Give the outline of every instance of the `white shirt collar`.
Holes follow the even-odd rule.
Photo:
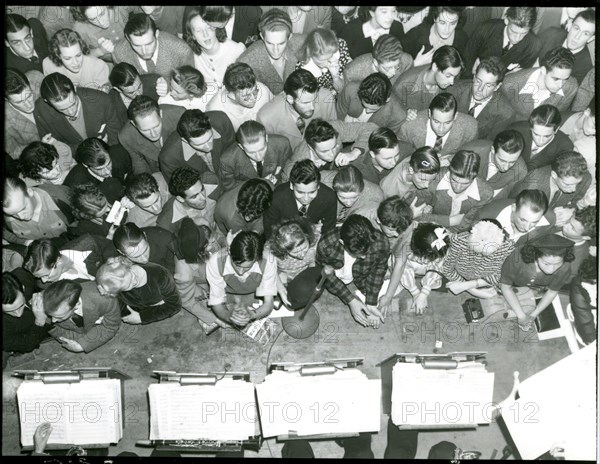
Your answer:
[[[511,219],[512,209],[512,205],[508,205],[500,212],[496,218],[509,235],[509,238],[513,239],[516,242],[521,236],[525,235],[530,232],[536,228],[545,226],[550,225],[545,216],[543,216],[536,226],[528,232],[522,233],[513,229]]]
[[[448,171],[442,178],[436,190],[446,190],[449,196],[456,200],[464,200],[468,197],[478,201],[480,200],[480,195],[478,187],[477,179],[474,179],[468,188],[463,192],[459,194],[455,194],[451,187],[450,178],[450,172]]]
[[[437,136],[433,130],[431,126],[431,120],[428,118],[426,126],[426,138],[425,145],[433,147],[437,138]],[[442,138],[442,148],[446,143],[448,138],[452,130],[452,127]]]
[[[244,274],[240,275],[236,272],[233,266],[230,256],[228,255],[226,258],[225,263],[223,269],[223,276],[228,275],[235,275],[239,279],[243,279],[244,277],[248,277],[250,273],[255,273],[262,274],[259,262],[255,261],[252,267],[247,271]]]
[[[157,60],[159,49],[159,44],[158,39],[160,31],[158,29],[156,32],[156,37],[157,45],[154,53],[151,58],[151,59],[155,65],[157,64]],[[142,59],[138,54],[137,56],[138,60],[140,63],[143,69],[145,69],[148,73],[148,70],[146,66],[146,61]]]
[[[189,161],[198,151],[192,147],[186,141],[185,143],[182,139],[183,156],[185,161]],[[221,138],[220,134],[213,128],[212,127],[213,137],[215,140]],[[206,155],[210,157],[210,153]]]
[[[519,92],[519,94],[531,94],[529,95],[539,94],[538,102],[540,103],[545,100],[550,96],[550,91],[546,89],[542,90],[538,88],[537,82],[542,72],[542,68],[540,67],[533,72],[523,87]],[[562,88],[556,94],[564,97],[564,93]],[[544,99],[540,97],[545,96]]]
[[[229,39],[232,39],[233,30],[235,19],[235,7],[233,7],[231,16],[225,27],[226,32]]]
[[[390,29],[374,29],[371,24],[370,21],[366,21],[368,22],[363,23],[362,29],[364,37],[366,38],[370,38],[373,40],[377,40],[380,36],[385,34],[389,34]]]

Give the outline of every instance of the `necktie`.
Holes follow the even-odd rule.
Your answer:
[[[263,176],[263,163],[261,162],[256,162],[256,169],[258,176],[262,178]]]
[[[549,205],[550,207],[554,207],[559,198],[561,194],[561,193],[560,189],[556,189],[558,190],[553,194],[553,196]]]
[[[349,207],[342,205],[340,206],[337,218],[337,222],[340,223],[344,222],[346,219],[348,213]]]
[[[71,317],[72,322],[78,327],[81,328],[85,327],[84,326],[84,320],[82,316],[75,314],[74,313]]]
[[[443,143],[443,136],[437,136],[436,139],[434,146],[434,149],[438,151],[439,152],[441,152]]]
[[[502,51],[502,55],[506,54],[509,51],[510,47],[510,42],[505,46],[504,46]]]
[[[306,205],[301,205],[298,211],[300,216],[302,217],[306,217],[307,213],[308,206]]]
[[[319,171],[323,171],[330,170],[331,168],[331,162],[326,162],[325,164],[321,165],[318,169]]]
[[[305,122],[303,118],[299,117],[296,122],[297,127],[302,135],[304,134],[305,126],[306,126]]]
[[[147,59],[149,60],[145,60],[146,65],[148,74],[149,73],[154,73],[156,69],[156,67],[152,59]]]
[[[475,112],[476,108],[477,108],[482,104],[476,102],[469,110],[468,114],[471,116],[475,117]]]
[[[30,59],[31,62],[34,63],[39,63],[39,58],[37,56],[33,55]]]

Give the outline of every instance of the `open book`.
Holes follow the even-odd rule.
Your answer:
[[[264,382],[256,386],[260,414],[262,433],[265,438],[282,435],[294,434],[301,436],[324,434],[341,434],[363,432],[375,432],[380,430],[381,398],[381,380],[368,379],[365,374],[356,369],[337,370],[334,374],[302,377],[299,373],[289,373],[282,371],[275,371],[266,377]]]
[[[122,436],[121,382],[117,379],[93,379],[75,383],[45,384],[41,381],[24,381],[18,389],[17,393],[21,430],[21,443],[23,447],[33,446],[33,437],[36,427],[44,422],[52,423],[52,432],[48,441],[48,445],[86,445],[118,443]]]
[[[259,434],[253,383],[242,380],[235,380],[226,377],[213,385],[192,385],[182,386],[176,383],[151,384],[148,389],[150,405],[150,440],[177,440],[181,439],[194,440],[201,439],[226,441],[231,440],[245,440]]]

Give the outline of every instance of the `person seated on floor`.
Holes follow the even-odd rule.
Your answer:
[[[128,210],[128,221],[134,223],[139,227],[145,227],[156,226],[158,217],[162,211],[164,206],[171,197],[168,186],[162,174],[158,172],[151,175],[147,173],[133,174],[127,177],[125,184],[125,197],[120,201]]]
[[[568,222],[577,208],[577,202],[584,197],[591,183],[591,176],[587,168],[587,164],[582,155],[574,151],[567,151],[562,153],[554,160],[550,166],[546,166],[530,171],[524,179],[513,187],[509,196],[514,197],[521,191],[527,189],[537,189],[543,191],[549,199],[549,208],[553,210],[556,217],[556,225],[561,226]]]
[[[575,277],[582,263],[590,254],[590,248],[596,243],[597,235],[597,219],[598,211],[595,207],[589,206],[582,209],[577,209],[569,222],[565,223],[562,227],[556,234],[573,241],[573,253],[575,258],[571,263],[571,268],[573,276]]]
[[[414,227],[409,248],[400,280],[401,285],[410,292],[413,300],[409,310],[422,315],[428,307],[428,297],[432,290],[440,288],[442,284],[442,267],[450,245],[451,235],[444,227],[431,223],[423,222]],[[420,288],[417,282],[417,277],[421,277],[420,282]]]
[[[317,243],[321,237],[320,226],[311,224],[303,218],[291,218],[283,221],[275,227],[267,245],[277,262],[277,285],[278,293],[283,303],[290,309],[295,310],[303,308],[314,291],[317,283],[321,276],[321,268],[315,265]]]
[[[594,342],[597,337],[597,319],[598,293],[597,289],[598,269],[597,258],[594,256],[588,256],[581,265],[577,275],[570,284],[570,304],[578,339],[583,345],[588,345]]]
[[[321,175],[316,165],[308,158],[295,163],[290,172],[290,181],[275,188],[271,205],[263,215],[264,233],[268,239],[271,235],[273,226],[285,219],[290,219],[296,217],[306,217],[312,224],[321,223],[324,233],[335,228],[337,205],[337,198],[334,191],[321,182]]]
[[[498,294],[501,269],[504,262],[515,248],[514,242],[507,237],[500,224],[494,219],[482,219],[471,227],[470,231],[463,232],[452,237],[451,242],[442,267],[442,273],[450,281],[445,285],[454,295],[466,292],[478,298],[492,298]]]
[[[120,145],[110,147],[102,140],[98,138],[90,138],[83,141],[79,146],[74,156],[77,163],[68,173],[63,184],[71,188],[83,184],[91,184],[97,187],[111,203],[120,199],[124,196],[124,186],[125,178],[132,173],[131,159],[127,151]]]
[[[382,73],[373,73],[360,82],[348,82],[344,87],[343,91],[338,95],[336,107],[338,118],[347,122],[370,122],[397,132],[406,118],[406,112],[399,99],[392,91],[392,85],[389,79]]]
[[[170,232],[159,227],[149,227],[141,229],[132,222],[124,223],[115,229],[112,241],[114,246],[119,254],[123,256],[133,263],[140,264],[153,263],[158,264],[164,267],[172,273],[175,271],[175,259],[176,237]]]
[[[378,205],[382,201],[384,197],[380,187],[376,184],[364,179],[360,171],[357,167],[350,165],[342,168],[333,176],[332,187],[336,194],[337,198],[337,211],[336,226],[340,226],[346,219],[351,214],[371,203]]]
[[[363,153],[357,160],[352,163],[362,174],[365,180],[378,185],[389,175],[397,164],[400,156],[401,147],[395,133],[387,127],[379,127],[370,134],[368,142],[368,152]]]
[[[41,300],[37,296],[32,302],[33,279],[23,276],[28,285],[23,284],[17,275],[10,272],[2,272],[2,351],[8,353],[28,353],[38,348],[41,342],[46,338],[51,327],[47,322],[47,317],[42,306],[37,303]]]
[[[277,264],[270,251],[264,247],[264,236],[250,231],[241,231],[236,235],[230,234],[227,240],[231,239],[228,249],[222,249],[210,257],[206,266],[206,275],[209,285],[209,293],[208,304],[219,319],[228,324],[233,324],[238,327],[244,327],[253,320],[261,319],[270,314],[274,307],[274,298],[277,294]],[[247,299],[252,295],[263,298],[262,304],[256,309],[251,308],[253,302]]]
[[[571,279],[570,263],[575,258],[572,252],[573,242],[565,238],[550,233],[546,235],[541,235],[523,246],[516,248],[503,264],[501,272],[500,285],[505,307],[513,317],[516,317],[520,328],[525,331],[532,329],[534,319],[550,305],[559,292]],[[529,289],[537,289],[537,298],[533,297],[535,292],[525,292]]]
[[[210,95],[206,95],[207,85],[201,72],[190,65],[186,65],[177,68],[172,71],[168,81],[160,77],[156,84],[163,84],[156,89],[159,95],[158,102],[159,105],[169,105],[180,106],[188,110],[195,109],[205,111]]]
[[[431,213],[420,214],[419,220],[425,222],[434,222],[448,228],[453,232],[460,232],[469,228],[473,223],[477,215],[478,210],[490,202],[493,196],[493,190],[485,181],[477,177],[480,169],[480,156],[472,151],[459,150],[451,159],[449,168],[444,168],[436,180],[430,184],[427,192],[433,196]]]
[[[342,300],[349,308],[353,318],[362,326],[377,328],[385,319],[377,307],[384,282],[390,252],[388,240],[382,232],[377,231],[365,217],[354,214],[349,216],[341,227],[324,232],[317,246],[316,262],[324,267],[324,271],[328,277],[325,282],[325,288]]]
[[[184,218],[178,233],[176,243],[174,280],[182,301],[182,307],[196,317],[205,334],[210,334],[219,327],[227,327],[207,306],[207,302],[209,287],[206,272],[206,264],[209,258],[217,249],[213,234],[207,226],[198,226],[189,218]]]
[[[62,167],[57,150],[53,145],[42,142],[32,142],[23,150],[18,160],[18,167],[25,182],[28,186],[33,186],[41,184],[48,183],[55,185],[62,185],[67,175],[73,166],[72,163],[66,170]]]
[[[117,297],[121,304],[127,307],[120,312],[122,321],[129,324],[146,324],[162,320],[171,317],[179,312],[181,308],[181,299],[178,292],[171,271],[155,263],[134,264],[124,257],[116,257],[110,259],[98,269],[96,280],[99,293],[106,296]]]
[[[250,120],[242,123],[236,132],[236,142],[227,147],[220,158],[220,181],[224,191],[229,191],[249,179],[260,178],[267,180],[274,186],[278,185],[281,181],[283,168],[292,156],[292,151],[289,141],[283,136],[275,134],[267,134],[265,127],[257,121]]]
[[[217,184],[202,182],[202,175],[195,169],[183,167],[175,170],[169,183],[169,191],[172,196],[164,205],[157,221],[157,225],[176,234],[180,226],[181,220],[186,217],[190,217],[197,225],[206,225],[216,232],[216,226],[214,218],[214,213],[216,205],[215,194],[218,190]]]
[[[209,101],[206,108],[209,111],[221,111],[227,114],[233,126],[234,130],[238,130],[242,123],[252,120],[256,120],[258,112],[263,106],[274,98],[272,93],[268,86],[256,79],[256,76],[252,68],[249,64],[242,62],[238,62],[229,65],[226,70],[223,81],[223,88],[215,95]]]
[[[109,214],[113,207],[113,203],[109,202],[104,194],[95,186],[91,184],[76,185],[72,190],[71,200],[73,207],[73,214],[78,220],[77,225],[69,228],[69,233],[75,236],[80,236],[84,234],[89,234],[101,237],[111,240],[115,230],[118,225],[113,222],[107,222]],[[125,208],[121,206],[120,209],[123,213],[122,221],[126,221],[127,217]]]
[[[344,76],[347,84],[356,81],[360,82],[372,73],[383,73],[393,85],[398,77],[412,67],[413,61],[412,57],[408,54],[404,52],[401,44],[397,37],[389,34],[384,34],[375,41],[372,52],[361,55],[353,59],[344,70]]]
[[[91,282],[80,283],[69,280],[60,280],[50,284],[42,293],[43,309],[54,325],[49,334],[62,344],[63,348],[73,352],[83,352],[88,353],[104,344],[115,336],[121,324],[120,307],[117,300],[100,294],[95,283]]]
[[[236,233],[241,230],[247,230],[254,231],[260,234],[263,233],[263,214],[270,207],[273,197],[273,191],[271,186],[266,180],[256,178],[248,180],[234,189],[224,193],[217,201],[214,214],[214,219],[216,224],[224,235],[228,235],[229,231]]]

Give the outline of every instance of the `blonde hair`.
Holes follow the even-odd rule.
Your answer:
[[[488,220],[481,220],[471,227],[471,236],[473,240],[483,243],[484,245],[485,254],[490,254],[499,249],[505,240],[505,231],[495,223]]]
[[[338,51],[339,47],[337,36],[332,30],[320,27],[315,29],[310,33],[308,35],[305,41],[303,49],[303,62],[307,62],[310,57],[319,56],[329,53],[334,53]]]

